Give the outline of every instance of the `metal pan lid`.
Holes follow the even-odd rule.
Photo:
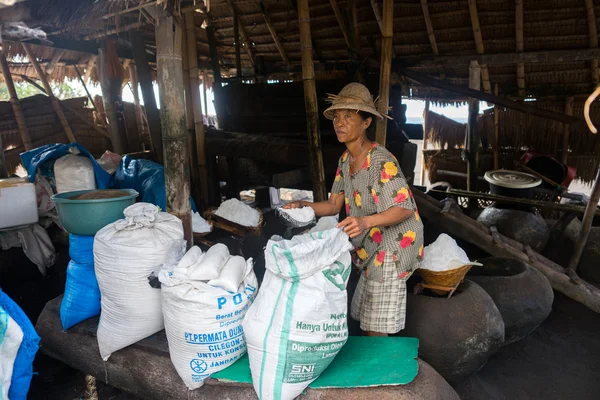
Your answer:
[[[536,187],[540,185],[542,181],[541,179],[533,175],[519,171],[507,170],[492,170],[485,173],[484,177],[487,182],[494,185],[506,188],[515,189],[527,189]]]

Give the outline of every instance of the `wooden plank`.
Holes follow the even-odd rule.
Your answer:
[[[523,52],[524,48],[524,38],[523,25],[524,21],[523,12],[523,0],[515,0],[515,14],[516,48],[516,52],[519,53]],[[523,63],[517,63],[517,82],[518,92],[519,96],[525,96],[525,72]]]
[[[44,87],[46,92],[50,99],[53,107],[69,141],[72,142],[76,142],[76,139],[62,110],[57,98],[53,94],[46,75],[39,64],[32,52],[29,44],[22,43],[22,47],[23,47],[31,64],[32,64],[38,75]]]
[[[135,57],[136,68],[145,108],[153,151],[157,161],[162,164],[164,158],[163,154],[162,135],[162,131],[160,115],[157,105],[152,84],[152,70],[149,64],[144,41],[140,32],[132,32],[130,36]]]
[[[570,128],[569,124],[563,124],[562,148],[561,157],[561,161],[563,164],[567,164],[568,157],[569,151],[569,140]],[[574,100],[573,96],[568,96],[565,100],[565,115],[573,115],[573,104]]]
[[[379,99],[377,106],[380,114],[387,115],[389,106],[390,83],[391,75],[391,65],[393,54],[393,16],[394,0],[384,0],[383,7],[383,24],[384,28],[382,40],[380,76]],[[376,120],[376,140],[381,146],[385,147],[386,143],[387,123],[387,119]]]
[[[600,167],[597,172],[592,192],[583,217],[580,230],[575,243],[575,247],[571,258],[569,262],[568,268],[573,271],[576,271],[580,261],[586,244],[588,240],[591,227],[594,217],[597,211],[597,207],[600,200]]]
[[[207,209],[209,204],[210,194],[210,186],[209,182],[210,178],[208,172],[206,158],[205,135],[202,110],[202,105],[199,88],[200,84],[196,40],[196,31],[194,28],[194,17],[193,11],[185,14],[186,27],[189,79],[193,114],[192,115],[194,130],[196,162],[192,167],[198,170],[201,198],[202,209]]]
[[[572,125],[582,126],[586,122],[579,118],[535,107],[526,103],[521,103],[491,94],[471,89],[434,78],[426,74],[396,67],[392,69],[399,74],[425,85],[472,97],[482,101],[517,110],[527,114],[533,115],[561,122],[569,123]]]
[[[25,118],[22,107],[17,94],[6,57],[5,58],[4,52],[0,51],[0,69],[4,78],[4,82],[8,90],[10,98],[10,101],[21,138],[25,150],[30,150],[33,148],[31,138],[27,127]],[[0,150],[3,158],[3,147],[0,146]],[[3,168],[0,165],[0,170]]]
[[[308,0],[298,0],[298,8],[299,24],[301,47],[305,105],[306,111],[308,140],[310,157],[309,162],[311,169],[313,185],[313,197],[316,202],[327,200],[327,192],[325,187],[324,170],[319,122],[318,105],[314,72],[314,66],[312,54],[312,43],[310,27],[310,17]]]
[[[166,192],[166,211],[181,219],[183,224],[184,236],[189,248],[193,245],[192,220],[190,201],[190,185],[189,168],[188,135],[185,126],[185,99],[183,82],[182,57],[182,30],[170,13],[157,6],[154,10],[158,18],[158,24],[155,30],[157,50],[157,77],[160,93],[160,111],[163,131],[163,145],[165,154],[164,169]]]
[[[485,50],[482,36],[476,2],[476,0],[468,0],[469,11],[471,20],[472,27],[476,48],[478,54],[484,54]],[[480,65],[481,71],[481,75],[484,91],[491,94],[491,86],[488,69],[486,64]]]

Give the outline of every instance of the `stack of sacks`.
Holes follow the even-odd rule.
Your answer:
[[[78,323],[92,317],[100,314],[100,308],[101,304],[100,295],[100,291],[94,269],[94,259],[93,250],[94,236],[85,236],[69,234],[69,253],[71,260],[68,265],[65,292],[61,304],[60,313],[60,317],[63,329],[66,330]]]
[[[162,306],[171,359],[179,375],[190,390],[200,387],[210,375],[231,365],[246,353],[246,343],[241,323],[247,310],[254,300],[258,284],[253,269],[252,258],[246,261],[243,257],[231,256],[226,246],[222,244],[216,244],[204,254],[198,246],[192,247],[175,266],[166,266],[159,273],[162,291]]]
[[[96,234],[94,244],[94,258],[95,270],[101,294],[101,316],[97,334],[99,347],[102,358],[106,362],[112,353],[139,341],[163,329],[164,325],[161,307],[161,291],[150,286],[149,277],[155,274],[167,260],[173,249],[182,246],[183,238],[183,227],[181,221],[173,215],[163,212],[155,205],[147,203],[138,203],[124,209],[125,219],[120,220],[106,226]]]

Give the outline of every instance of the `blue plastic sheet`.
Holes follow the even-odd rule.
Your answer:
[[[64,294],[60,310],[60,316],[62,327],[66,330],[82,321],[100,314],[101,304],[100,300],[101,296],[94,269],[93,246],[94,236],[83,236],[70,234],[69,237],[69,253],[72,259],[69,263],[67,270],[67,277]]]
[[[69,144],[49,144],[25,152],[20,155],[24,167],[27,171],[30,182],[34,182],[38,168],[46,169],[44,170],[53,177],[52,169],[53,163],[59,158],[70,153],[69,149],[74,147],[80,151],[79,155],[88,157],[92,163],[94,170],[97,189],[105,189],[109,187],[111,176],[97,163],[95,159],[83,146],[78,143],[71,143]]]
[[[26,400],[33,374],[33,361],[39,348],[39,343],[40,339],[29,319],[19,306],[15,303],[0,289],[0,308],[4,310],[19,326],[23,333],[23,339],[14,362],[11,382],[8,394],[8,398],[12,400]]]
[[[150,203],[159,206],[162,210],[166,210],[166,194],[164,172],[164,167],[151,161],[142,159],[133,159],[128,156],[124,156],[113,178],[112,187],[118,189],[134,189],[140,194],[138,201]],[[192,210],[196,212],[196,207],[192,199],[190,199]]]

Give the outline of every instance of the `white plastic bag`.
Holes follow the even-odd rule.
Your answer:
[[[213,246],[196,262],[190,266],[187,274],[191,280],[200,281],[206,281],[217,278],[228,259],[229,259],[230,255],[229,251],[226,245],[219,243]]]
[[[160,270],[159,277],[162,284],[162,305],[166,331],[171,359],[178,373],[188,388],[192,390],[202,386],[205,379],[214,373],[231,365],[246,353],[246,345],[241,322],[258,289],[251,258],[241,267],[243,282],[231,293],[221,288],[212,286],[204,282],[191,280],[187,277],[183,277],[180,273],[174,274],[167,269]]]
[[[61,193],[66,192],[82,190],[91,190],[96,189],[95,175],[91,161],[86,157],[75,154],[68,154],[58,159],[54,165],[54,171],[57,193]]]
[[[246,268],[246,262],[243,257],[237,256],[230,256],[217,277],[208,282],[209,285],[222,288],[229,292],[236,292],[241,282],[243,281]]]
[[[347,299],[346,286],[351,269],[350,243],[346,234],[337,228],[321,232],[297,236],[290,240],[269,240],[265,251],[266,273],[260,292],[244,318],[243,325],[246,338],[254,388],[260,400],[290,400],[295,398],[327,368],[347,340]]]
[[[96,234],[94,242],[94,255],[95,271],[101,293],[101,315],[97,335],[101,357],[106,361],[113,352],[128,346],[163,329],[163,320],[161,308],[161,290],[150,287],[148,278],[153,272],[157,272],[175,248],[180,245],[183,238],[183,229],[181,221],[173,215],[159,211],[157,206],[147,203],[137,203],[125,209],[124,214],[126,218],[106,226]]]

